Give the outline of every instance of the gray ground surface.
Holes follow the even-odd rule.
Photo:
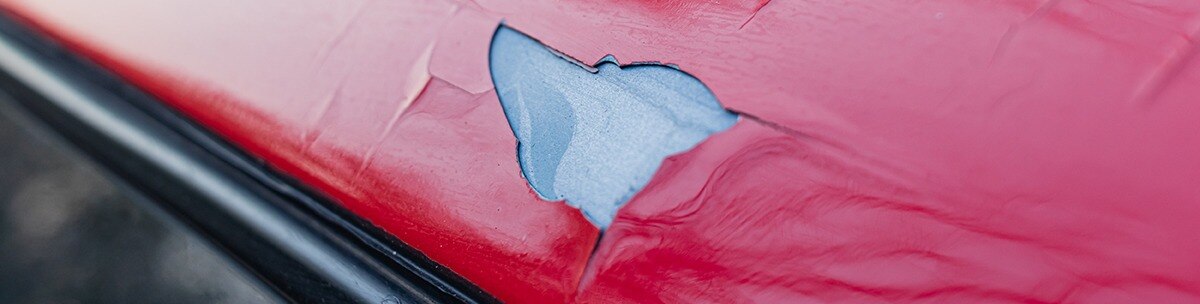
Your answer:
[[[275,301],[262,287],[204,241],[186,230],[178,223],[164,219],[163,214],[116,184],[93,163],[62,143],[60,139],[33,123],[8,101],[0,99],[0,303],[262,303]]]

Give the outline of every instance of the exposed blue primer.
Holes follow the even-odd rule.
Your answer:
[[[518,142],[518,159],[524,175],[532,187],[544,200],[561,200],[581,210],[586,217],[602,229],[607,228],[619,208],[647,183],[666,157],[690,149],[712,134],[730,128],[737,120],[737,116],[722,107],[708,88],[697,79],[671,66],[648,63],[621,66],[613,56],[607,56],[593,67],[582,64],[511,28],[501,25],[493,37],[490,52],[490,69],[500,101]]]

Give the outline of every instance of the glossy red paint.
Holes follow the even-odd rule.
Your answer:
[[[1200,85],[1200,60],[1195,59],[1200,36],[1200,3],[1192,1],[728,1],[280,1],[118,0],[97,8],[82,0],[4,0],[2,5],[278,167],[304,180],[502,299],[513,302],[835,301],[874,302],[1192,302],[1200,300],[1200,221]],[[539,201],[520,177],[513,140],[488,78],[486,56],[490,35],[501,20],[584,62],[593,62],[610,52],[623,62],[654,60],[673,63],[705,82],[726,106],[746,115],[740,123],[688,152],[668,159],[653,181],[623,209],[588,264],[597,231],[570,207]]]

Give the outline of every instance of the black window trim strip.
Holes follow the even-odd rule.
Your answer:
[[[0,89],[107,169],[154,200],[233,257],[282,296],[294,302],[334,302],[408,303],[437,302],[496,303],[495,298],[391,235],[341,207],[327,197],[272,168],[115,75],[77,55],[21,23],[18,18],[5,12],[0,13]]]

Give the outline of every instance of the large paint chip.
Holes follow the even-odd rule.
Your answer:
[[[586,217],[602,229],[610,224],[619,208],[647,183],[666,157],[690,149],[712,134],[730,128],[737,120],[737,116],[722,107],[708,88],[697,79],[673,67],[655,64],[639,64],[620,66],[612,56],[606,57],[594,66],[587,66],[554,51],[528,36],[502,25],[494,35],[490,52],[491,73],[500,101],[518,142],[518,159],[524,175],[532,187],[545,200],[561,200],[581,210]]]

